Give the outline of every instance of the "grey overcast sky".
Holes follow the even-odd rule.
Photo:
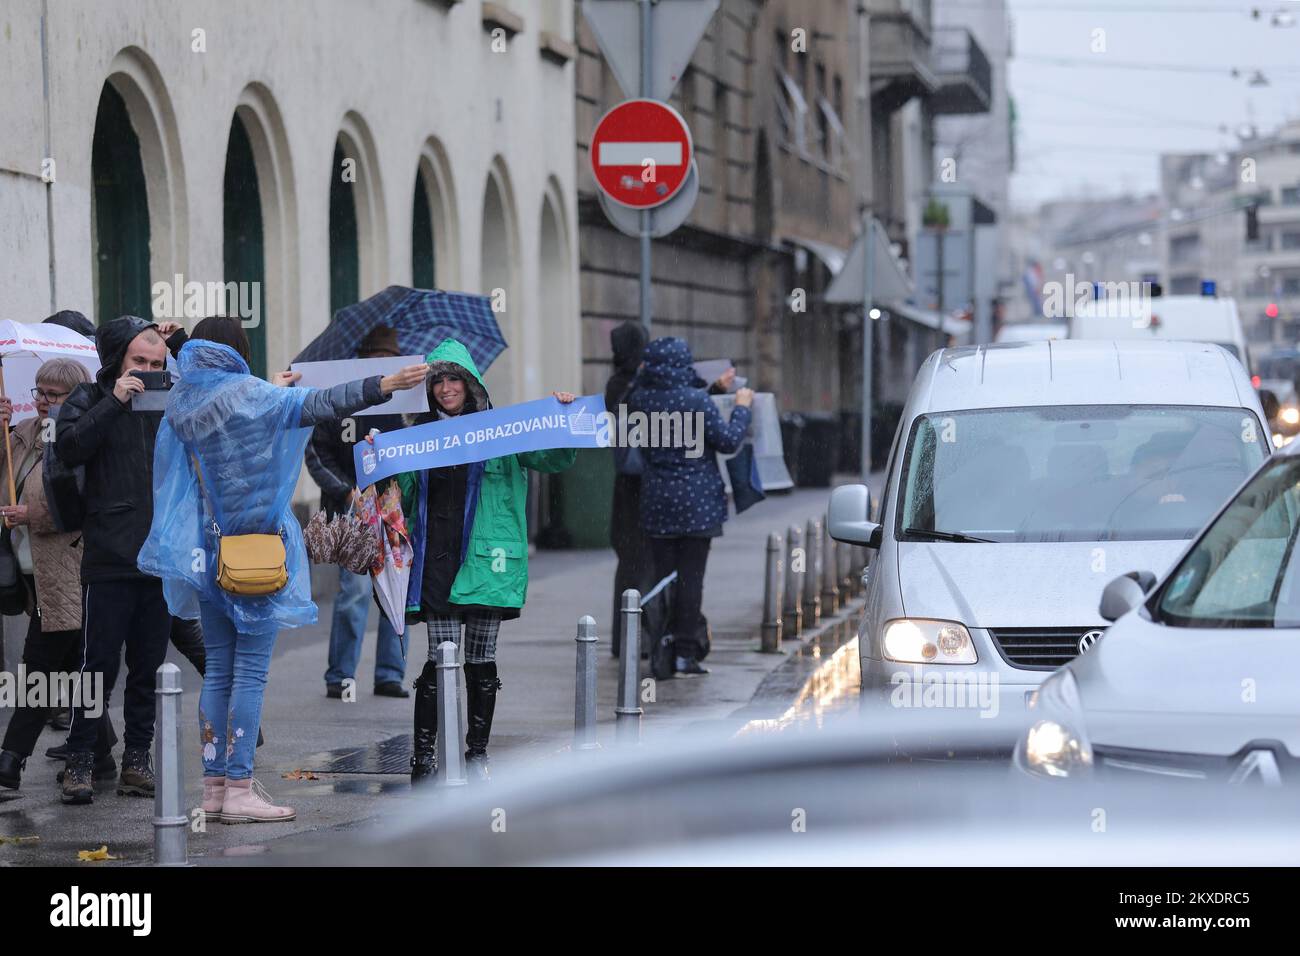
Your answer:
[[[1236,145],[1236,129],[1251,122],[1266,134],[1288,119],[1300,119],[1300,0],[1250,3],[1243,0],[1009,0],[1014,36],[1008,83],[1018,111],[1017,169],[1012,178],[1012,201],[1019,207],[1055,198],[1154,191],[1157,187],[1157,155],[1163,151],[1212,151]],[[1095,30],[1104,30],[1105,53],[1092,52]],[[1274,13],[1289,14],[1294,26],[1270,26]],[[936,0],[954,6],[981,6],[986,0]],[[1265,75],[1268,86],[1250,86],[1249,79],[1257,69]],[[1250,18],[1252,8],[1261,10],[1260,20]]]

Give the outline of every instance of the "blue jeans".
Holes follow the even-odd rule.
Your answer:
[[[240,633],[222,611],[206,602],[200,602],[200,610],[207,659],[199,709],[204,776],[243,780],[251,777],[265,689],[274,643],[278,632],[274,629],[257,633]]]
[[[326,684],[340,684],[346,679],[355,679],[371,603],[371,580],[369,575],[359,575],[340,568],[340,587],[334,602],[328,661],[325,679]],[[407,628],[399,635],[381,611],[378,628],[374,685],[390,682],[401,683],[405,678]]]

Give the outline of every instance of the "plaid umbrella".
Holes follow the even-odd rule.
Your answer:
[[[486,295],[390,286],[381,292],[363,301],[339,310],[330,325],[295,358],[294,362],[326,361],[356,358],[359,343],[377,326],[385,325],[396,329],[400,353],[426,355],[446,338],[454,337],[466,346],[480,371],[484,372],[507,346]]]

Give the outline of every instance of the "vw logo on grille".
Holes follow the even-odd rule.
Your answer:
[[[1078,642],[1078,652],[1081,654],[1093,647],[1104,634],[1104,630],[1090,630],[1082,635]]]

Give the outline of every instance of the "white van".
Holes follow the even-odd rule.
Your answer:
[[[1069,339],[1131,340],[1176,340],[1217,344],[1225,348],[1249,369],[1251,364],[1235,300],[1207,295],[1177,295],[1115,300],[1101,299],[1084,303],[1075,312],[1069,323]]]

